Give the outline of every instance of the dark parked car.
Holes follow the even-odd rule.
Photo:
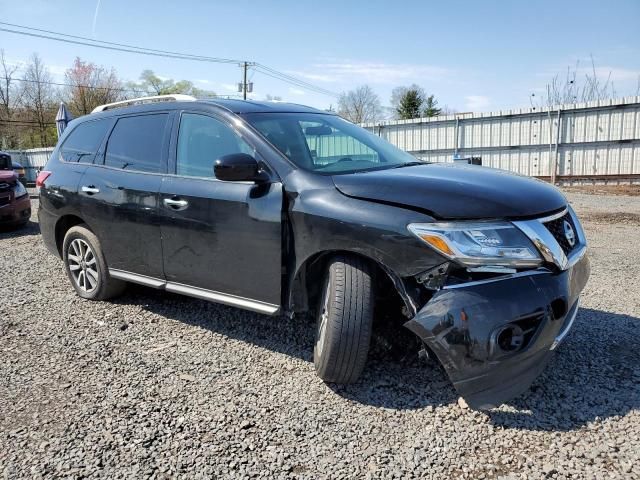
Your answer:
[[[106,105],[70,123],[39,179],[41,208],[39,214],[43,239],[50,251],[62,258],[75,292],[85,299],[104,300],[121,292],[128,281],[268,314],[312,313],[317,320],[314,361],[318,375],[327,382],[346,383],[356,381],[366,363],[375,311],[398,303],[396,318],[415,333],[427,352],[440,362],[459,392],[476,409],[499,404],[528,388],[572,326],[578,309],[579,295],[589,275],[585,236],[576,215],[562,194],[549,184],[500,171],[471,165],[425,164],[374,135],[332,114],[297,105],[226,100],[196,101],[190,97],[172,96]]]
[[[25,186],[26,186],[26,180],[27,182],[25,168],[19,163],[15,161],[12,161],[12,168],[16,174],[17,176],[19,181]]]
[[[24,185],[18,179],[18,175],[14,172],[10,155],[0,151],[0,226],[18,227],[26,224],[29,220],[31,213],[31,206],[28,193]]]

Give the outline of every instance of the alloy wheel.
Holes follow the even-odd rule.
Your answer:
[[[320,357],[322,353],[328,322],[329,313],[330,281],[328,281],[324,290],[321,304],[321,308],[322,308],[318,324],[317,339],[316,345],[317,353]]]
[[[91,293],[98,287],[99,279],[97,260],[93,251],[87,242],[79,238],[75,238],[69,245],[67,252],[67,263],[74,281],[78,288],[87,293]]]

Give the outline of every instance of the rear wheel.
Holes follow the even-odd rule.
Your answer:
[[[67,274],[77,294],[83,298],[93,300],[106,300],[122,293],[125,287],[125,282],[111,278],[108,273],[108,269],[97,237],[85,225],[78,225],[69,229],[64,238],[63,247],[63,258]]]
[[[318,375],[326,382],[339,383],[351,383],[357,380],[365,365],[369,348],[373,321],[374,297],[370,268],[366,261],[357,257],[337,256],[330,261],[317,314],[316,340],[314,350],[314,364]]]

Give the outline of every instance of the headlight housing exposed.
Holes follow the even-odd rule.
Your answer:
[[[496,266],[503,267],[520,268],[535,267],[541,264],[542,260],[536,248],[523,232],[509,222],[483,222],[464,221],[458,222],[408,224],[408,229],[421,240],[446,257],[470,267]]]
[[[18,198],[23,196],[27,194],[28,193],[26,189],[23,184],[19,181],[17,181],[15,187],[14,194],[15,192],[15,198]]]

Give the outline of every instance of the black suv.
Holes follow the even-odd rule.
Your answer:
[[[107,104],[70,123],[39,179],[41,232],[48,249],[62,258],[73,288],[83,298],[102,301],[121,292],[128,281],[272,315],[310,313],[317,319],[314,361],[318,375],[327,382],[355,382],[366,363],[375,309],[398,303],[396,318],[418,336],[426,352],[441,363],[459,392],[474,409],[497,405],[526,389],[541,370],[576,318],[579,295],[589,275],[585,236],[576,215],[561,193],[549,184],[489,168],[422,162],[361,128],[333,114],[297,105],[229,100],[197,101],[189,97],[173,96]]]

